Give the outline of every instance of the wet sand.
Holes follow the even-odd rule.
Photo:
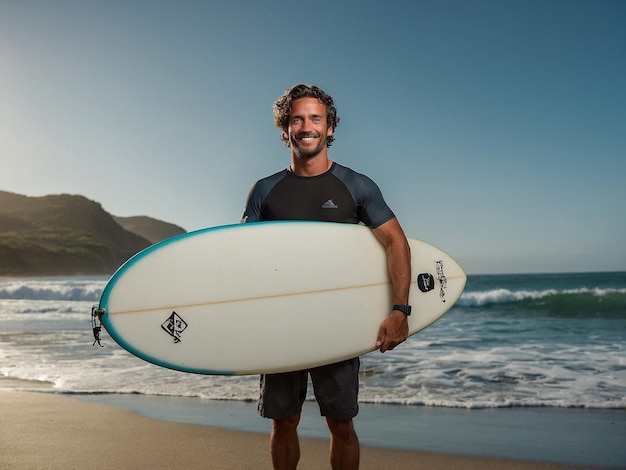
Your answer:
[[[145,417],[129,410],[105,405],[84,402],[65,395],[19,390],[24,382],[5,378],[0,382],[0,469],[40,468],[65,470],[76,468],[106,469],[115,468],[150,469],[173,468],[196,469],[271,469],[267,434],[232,430],[197,424],[186,424]],[[525,469],[548,470],[591,468],[557,463],[432,453],[361,446],[361,469],[393,468],[398,469],[479,469],[520,470]],[[302,457],[298,469],[328,469],[328,439],[301,438]]]

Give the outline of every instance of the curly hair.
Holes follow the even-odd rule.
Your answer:
[[[327,114],[327,123],[334,131],[339,123],[340,119],[337,115],[337,111],[332,98],[317,86],[306,84],[299,84],[287,89],[282,96],[277,99],[273,106],[274,116],[274,125],[281,130],[280,138],[288,148],[290,145],[289,138],[285,132],[289,124],[292,101],[306,97],[312,97],[318,99],[318,101],[326,106]],[[334,135],[327,136],[327,147],[331,146],[334,140]]]

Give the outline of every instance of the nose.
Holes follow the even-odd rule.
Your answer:
[[[308,132],[314,129],[312,120],[310,119],[304,119],[303,122],[303,131]]]

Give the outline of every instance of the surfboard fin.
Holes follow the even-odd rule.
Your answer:
[[[93,305],[92,308],[91,318],[93,335],[95,339],[92,345],[93,347],[97,343],[100,347],[104,347],[101,342],[100,336],[100,332],[102,327],[101,317],[104,313],[104,310],[98,308],[98,305]]]

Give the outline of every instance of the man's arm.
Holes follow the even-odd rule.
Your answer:
[[[393,288],[393,304],[408,304],[408,300],[411,276],[410,248],[403,230],[395,217],[372,231],[386,250],[388,266]],[[400,311],[394,310],[381,324],[375,346],[382,352],[393,349],[408,338],[408,322],[407,315]]]

